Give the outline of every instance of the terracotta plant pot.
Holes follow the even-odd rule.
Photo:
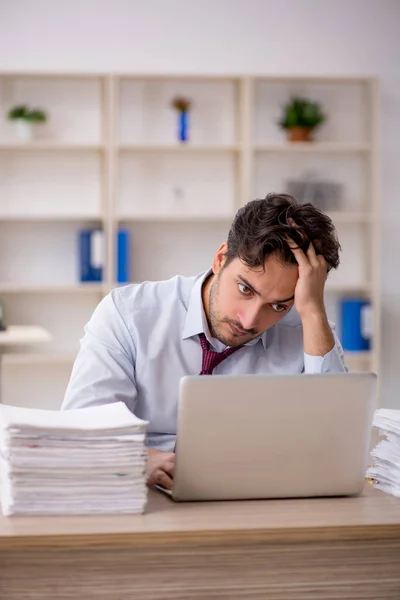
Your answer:
[[[291,142],[308,142],[312,141],[310,136],[311,132],[310,128],[304,127],[291,127],[287,129],[288,139]]]

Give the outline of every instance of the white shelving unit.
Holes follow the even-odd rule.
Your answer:
[[[271,191],[284,191],[289,178],[297,179],[310,171],[343,184],[342,204],[329,214],[337,227],[343,250],[341,268],[328,279],[326,294],[329,315],[336,321],[339,298],[354,295],[370,298],[374,307],[374,335],[372,351],[349,355],[350,368],[379,370],[380,350],[379,250],[380,246],[379,150],[378,129],[379,102],[377,81],[365,78],[320,78],[199,76],[69,75],[0,74],[0,111],[3,116],[12,105],[27,104],[47,110],[51,118],[34,141],[22,144],[5,118],[0,119],[0,298],[5,304],[8,323],[40,323],[53,334],[54,341],[39,349],[27,347],[3,356],[4,397],[16,404],[26,403],[26,394],[38,396],[27,404],[59,407],[84,326],[98,303],[115,285],[115,234],[120,225],[131,232],[131,280],[165,279],[177,273],[191,275],[208,267],[217,247],[224,241],[236,210],[251,198],[264,196]],[[288,143],[277,125],[282,106],[292,94],[303,94],[322,103],[328,118],[312,143]],[[80,228],[96,225],[104,229],[107,241],[105,274],[103,283],[82,283],[78,282],[77,235]],[[177,115],[170,103],[177,94],[192,98],[190,141],[184,144],[177,142]]]

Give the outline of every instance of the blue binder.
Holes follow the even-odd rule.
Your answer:
[[[117,232],[116,249],[116,253],[117,263],[116,267],[117,283],[128,283],[130,280],[130,234],[129,230],[123,229],[119,229]]]
[[[363,323],[366,310],[370,310],[370,301],[360,298],[344,298],[341,302],[341,334],[340,338],[344,351],[366,351],[370,349],[371,343],[370,336]]]
[[[103,232],[99,229],[87,229],[79,231],[79,277],[81,282],[101,282],[103,278]]]

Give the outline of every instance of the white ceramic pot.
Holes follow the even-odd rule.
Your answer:
[[[21,141],[27,142],[33,140],[33,124],[23,119],[17,119],[15,122],[15,126],[16,134],[17,138]]]

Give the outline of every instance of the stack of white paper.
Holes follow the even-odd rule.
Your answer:
[[[139,513],[143,511],[147,500],[145,431],[147,423],[135,417],[122,402],[102,406],[62,412],[22,408],[0,405],[0,498],[4,514],[64,514]]]
[[[371,454],[373,458],[373,465],[367,470],[367,476],[372,480],[375,487],[400,498],[400,410],[378,409],[375,413],[373,421],[373,425],[379,429],[380,435],[385,436],[374,449]]]

